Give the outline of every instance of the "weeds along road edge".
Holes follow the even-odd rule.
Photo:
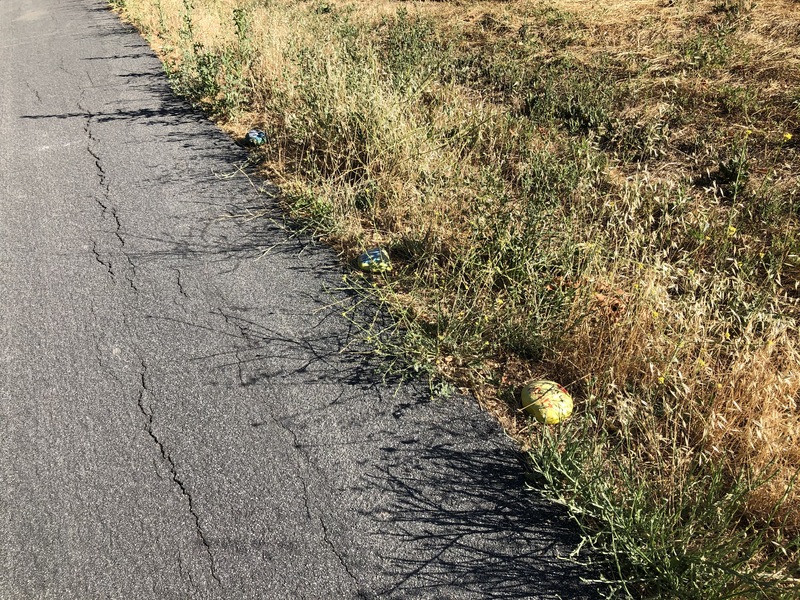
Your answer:
[[[800,71],[797,3],[773,0],[752,9],[738,3],[684,3],[648,8],[609,4],[603,17],[587,8],[538,3],[394,4],[194,2],[128,2],[117,5],[162,55],[176,90],[209,112],[236,137],[254,125],[268,132],[269,142],[256,156],[284,191],[287,210],[349,257],[377,244],[389,249],[398,265],[393,275],[366,282],[355,275],[343,284],[365,288],[392,312],[397,326],[387,351],[404,356],[416,371],[442,376],[447,385],[470,388],[530,453],[551,494],[567,503],[606,547],[633,595],[657,597],[780,596],[797,572],[797,451],[798,343]],[[565,383],[578,401],[578,415],[563,427],[546,430],[531,426],[518,412],[517,390],[526,380],[542,375]]]

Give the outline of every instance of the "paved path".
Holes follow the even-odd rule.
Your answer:
[[[560,512],[525,492],[519,460],[497,427],[468,400],[429,402],[420,390],[380,383],[364,354],[348,351],[349,328],[326,289],[342,275],[331,253],[290,241],[278,225],[220,217],[270,200],[235,169],[245,159],[241,149],[171,95],[159,64],[141,38],[94,0],[4,0],[0,5],[0,287],[0,597],[65,599],[270,598],[585,598],[593,594],[568,562],[555,558],[572,550],[577,540]],[[259,259],[262,248],[275,245],[274,251]]]

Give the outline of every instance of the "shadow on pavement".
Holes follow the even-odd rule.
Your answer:
[[[558,552],[577,547],[579,539],[563,508],[537,498],[535,491],[525,491],[522,458],[509,448],[469,447],[465,450],[450,443],[429,443],[437,439],[455,440],[464,437],[463,432],[434,425],[425,432],[428,443],[408,440],[382,449],[385,455],[382,477],[373,482],[383,487],[395,501],[391,507],[393,536],[414,547],[413,558],[384,556],[388,575],[402,574],[391,589],[383,590],[390,597],[439,598],[446,597],[446,590],[459,589],[478,597],[510,599],[533,598],[557,598],[570,599],[599,597],[585,580],[596,575]],[[486,434],[500,436],[501,432],[492,427]]]

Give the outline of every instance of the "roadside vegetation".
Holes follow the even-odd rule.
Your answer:
[[[207,111],[236,137],[254,127],[266,130],[269,141],[252,155],[283,191],[286,211],[351,259],[367,248],[382,245],[394,257],[394,271],[380,276],[348,275],[342,285],[365,290],[395,316],[392,336],[364,327],[379,352],[435,379],[438,391],[470,389],[530,454],[537,487],[568,506],[616,580],[611,589],[635,598],[797,598],[800,593],[800,410],[800,3],[796,0],[645,0],[454,2],[219,0],[116,0],[116,5],[161,54],[176,91]],[[563,424],[546,428],[529,422],[519,410],[519,387],[531,378],[556,379],[576,398],[576,415]]]

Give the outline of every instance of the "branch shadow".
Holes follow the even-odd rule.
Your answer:
[[[562,555],[563,548],[579,548],[580,537],[563,508],[544,500],[524,484],[525,465],[523,456],[509,447],[466,442],[466,448],[451,442],[430,444],[435,440],[463,440],[465,435],[461,428],[430,423],[422,437],[429,441],[407,439],[383,448],[385,463],[373,484],[382,488],[393,501],[390,522],[381,533],[396,537],[401,544],[413,546],[415,552],[401,556],[384,556],[386,575],[394,581],[380,595],[395,598],[423,598],[446,597],[447,590],[461,590],[467,597],[508,599],[539,598],[587,599],[600,597],[596,584],[597,572],[585,564],[586,556],[574,558]],[[490,431],[491,435],[500,436],[500,431]]]

